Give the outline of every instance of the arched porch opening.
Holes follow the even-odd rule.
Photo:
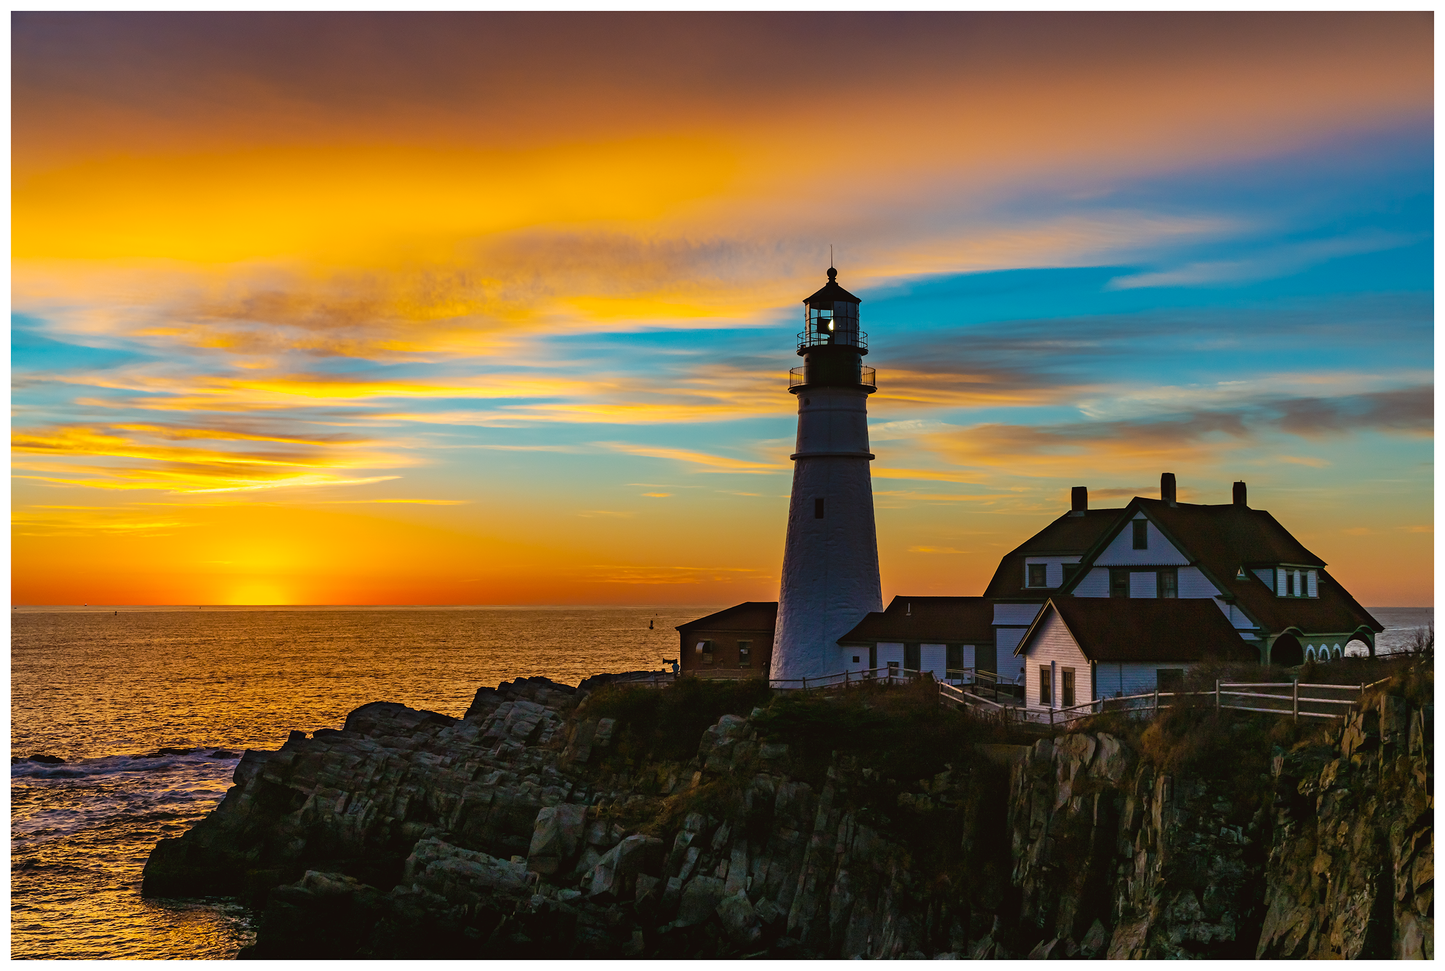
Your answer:
[[[1269,655],[1269,664],[1287,667],[1297,666],[1304,663],[1305,657],[1302,645],[1295,633],[1290,630],[1277,636],[1270,646]]]

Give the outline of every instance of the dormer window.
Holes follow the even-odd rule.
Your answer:
[[[1034,564],[1028,564],[1027,583],[1028,587],[1045,587],[1048,585],[1047,578],[1047,564],[1039,563]]]
[[[1318,598],[1318,585],[1317,570],[1287,567],[1278,567],[1275,571],[1275,587],[1277,596],[1284,598]]]

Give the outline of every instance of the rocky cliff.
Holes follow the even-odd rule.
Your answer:
[[[756,686],[584,691],[532,678],[484,690],[462,720],[378,702],[352,712],[342,730],[293,737],[277,752],[247,752],[224,803],[182,838],[158,844],[144,871],[147,895],[238,894],[263,909],[253,957],[808,957],[1023,957],[1432,956],[1433,950],[1432,709],[1385,693],[1328,739],[1265,755],[1251,785],[1169,767],[1143,744],[1106,731],[1083,732],[1016,746],[904,689],[855,692],[849,698],[765,699]]]

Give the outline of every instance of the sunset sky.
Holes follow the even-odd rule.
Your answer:
[[[805,297],[823,284],[832,244],[840,283],[859,296],[880,390],[869,400],[883,594],[980,594],[1001,556],[1062,512],[1076,484],[1100,507],[1158,493],[1159,472],[1176,472],[1181,501],[1226,502],[1237,478],[1367,606],[1433,603],[1433,67],[1431,14],[35,14],[12,14],[12,594],[15,604],[192,603],[720,604],[777,598],[796,416],[787,384]]]

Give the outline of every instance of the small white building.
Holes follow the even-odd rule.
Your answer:
[[[871,612],[837,642],[843,650],[843,668],[851,672],[890,667],[927,672],[937,680],[959,683],[973,680],[978,669],[992,673],[997,669],[992,626],[993,605],[983,597],[919,597],[900,595],[893,598],[886,610]]]
[[[1023,665],[1026,706],[1041,710],[1067,708],[1088,704],[1098,699],[1161,690],[1174,690],[1192,667],[1205,660],[1257,661],[1258,650],[1245,642],[1223,612],[1209,599],[1111,599],[1062,597],[1048,600],[1013,652]]]

